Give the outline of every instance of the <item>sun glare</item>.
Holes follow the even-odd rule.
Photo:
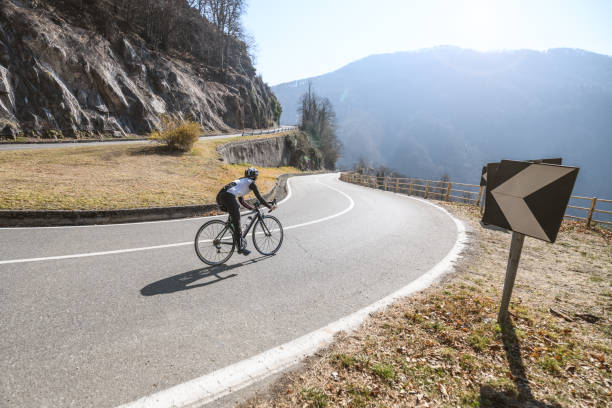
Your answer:
[[[478,0],[472,0],[470,1],[462,2],[463,8],[457,16],[457,22],[459,30],[458,39],[457,43],[464,47],[482,50],[489,50],[495,48],[500,48],[499,42],[503,20],[500,15],[499,5],[496,1]]]

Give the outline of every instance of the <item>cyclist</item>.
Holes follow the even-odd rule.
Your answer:
[[[222,210],[227,211],[231,218],[234,229],[234,243],[238,249],[238,253],[245,255],[249,255],[250,251],[246,249],[246,240],[242,239],[241,235],[240,220],[240,206],[238,202],[248,209],[253,210],[254,208],[244,201],[243,197],[252,191],[261,204],[265,206],[271,211],[275,209],[276,205],[272,206],[262,197],[255,183],[258,176],[258,170],[250,166],[245,172],[245,176],[229,183],[222,188],[217,195],[216,200]]]

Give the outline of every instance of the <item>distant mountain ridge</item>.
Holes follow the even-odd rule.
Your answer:
[[[340,166],[349,166],[361,157],[376,164],[394,168],[410,176],[437,178],[447,172],[454,181],[478,182],[481,167],[484,163],[503,159],[531,159],[547,157],[563,157],[565,164],[582,167],[574,193],[596,194],[608,198],[612,198],[612,185],[607,178],[612,170],[612,57],[574,49],[554,49],[543,52],[527,50],[491,52],[480,52],[449,46],[442,46],[418,51],[376,55],[359,60],[329,74],[278,85],[272,88],[283,107],[281,123],[297,123],[297,101],[310,80],[317,93],[330,99],[337,112],[340,138],[345,146]]]

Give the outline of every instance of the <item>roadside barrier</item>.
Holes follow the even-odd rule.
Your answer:
[[[340,180],[351,183],[373,188],[402,194],[418,196],[428,199],[432,198],[450,202],[458,202],[473,205],[480,207],[483,202],[484,187],[479,185],[447,181],[383,176],[373,176],[352,172],[345,172],[340,174]],[[605,203],[612,204],[612,200],[591,197],[571,196],[572,200],[585,200],[590,201],[590,207],[585,207],[568,204],[568,208],[587,212],[586,217],[582,217],[565,214],[565,218],[581,220],[589,227],[594,223],[612,226],[612,222],[593,218],[597,214],[612,214],[612,211],[598,209],[597,204]]]
[[[589,208],[580,206],[568,205],[568,209],[569,208],[585,211],[587,212],[587,217],[579,217],[565,214],[565,217],[572,219],[584,220],[589,228],[591,224],[593,222],[600,224],[612,225],[612,222],[602,221],[604,220],[598,220],[593,218],[595,213],[606,214],[612,214],[612,211],[605,210],[596,208],[597,204],[605,203],[612,204],[612,200],[603,199],[595,197],[591,197],[571,196],[571,199],[580,200],[586,200],[591,202]]]
[[[297,130],[297,126],[283,126],[283,127],[272,129],[255,131],[247,132],[242,131],[242,136],[249,136],[267,134],[273,134],[285,132],[295,130]]]

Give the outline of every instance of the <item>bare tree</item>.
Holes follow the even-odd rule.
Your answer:
[[[307,91],[302,95],[300,105],[297,111],[301,114],[300,128],[308,134],[313,142],[319,149],[323,156],[325,167],[331,169],[335,168],[335,164],[340,155],[341,148],[341,144],[336,135],[336,116],[331,103],[326,97],[322,99],[317,96],[313,88],[312,83],[309,82]]]
[[[192,0],[192,4],[194,4],[200,13],[218,29],[218,52],[221,72],[224,73],[231,46],[233,42],[228,41],[228,37],[235,40],[241,40],[245,39],[244,30],[241,24],[241,18],[245,11],[247,6],[245,0]]]

